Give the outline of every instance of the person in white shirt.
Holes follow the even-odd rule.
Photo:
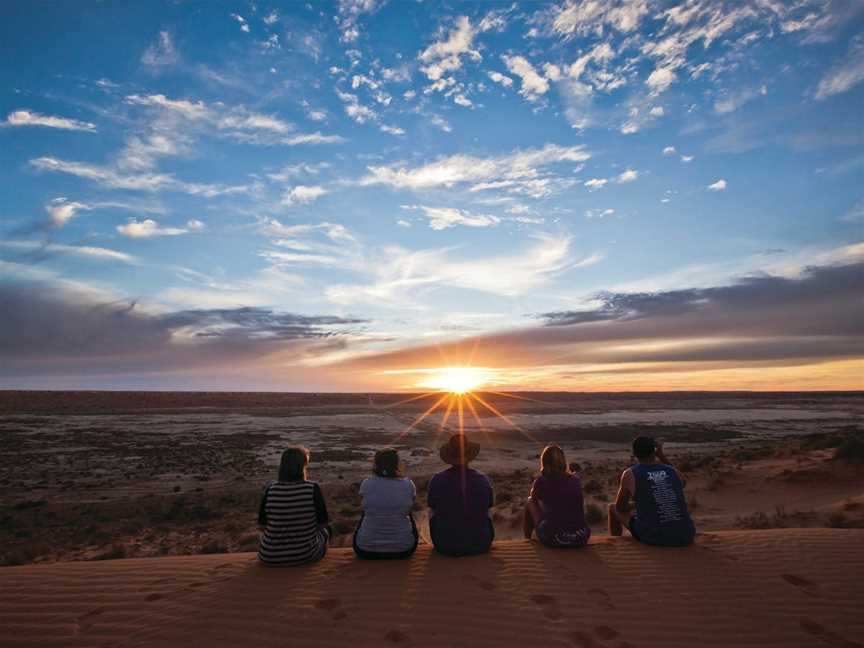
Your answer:
[[[410,557],[418,545],[418,532],[411,512],[416,498],[416,488],[412,480],[402,475],[398,453],[395,449],[384,449],[376,452],[373,465],[373,476],[366,478],[360,486],[363,514],[353,537],[353,548],[357,556],[364,559],[398,559]]]

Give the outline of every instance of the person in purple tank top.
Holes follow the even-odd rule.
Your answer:
[[[591,530],[586,523],[584,515],[584,502],[580,478],[569,470],[563,450],[558,445],[549,445],[543,451],[540,458],[541,474],[534,482],[526,506],[524,520],[524,534],[526,539],[530,539],[535,531],[540,542],[546,546],[559,548],[584,546],[590,538]]]
[[[614,504],[609,504],[609,533],[614,536],[621,536],[625,526],[634,539],[647,544],[663,546],[686,546],[693,543],[695,536],[695,526],[689,513],[684,492],[684,481],[665,456],[662,442],[651,437],[639,436],[633,442],[633,455],[637,462],[622,473],[619,490]]]

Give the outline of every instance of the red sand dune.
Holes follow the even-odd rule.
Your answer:
[[[864,646],[864,530],[813,529],[784,529],[764,531],[728,531],[703,535],[687,550],[645,547],[625,538],[601,538],[583,550],[555,551],[522,541],[499,542],[490,555],[457,559],[440,557],[423,545],[411,561],[375,563],[357,561],[348,549],[331,550],[323,562],[302,568],[269,569],[258,566],[254,554],[213,555],[11,567],[0,570],[0,646],[28,646],[429,646],[681,647],[712,646],[824,646],[852,648]]]

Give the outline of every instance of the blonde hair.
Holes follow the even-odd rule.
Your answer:
[[[544,477],[553,478],[569,475],[570,473],[564,452],[560,446],[556,445],[547,445],[544,449],[541,455],[540,460],[541,473]]]

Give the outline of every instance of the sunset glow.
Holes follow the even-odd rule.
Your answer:
[[[422,382],[420,386],[427,387],[456,394],[464,394],[484,385],[488,380],[487,372],[481,369],[470,367],[448,367],[439,369],[434,377]]]

